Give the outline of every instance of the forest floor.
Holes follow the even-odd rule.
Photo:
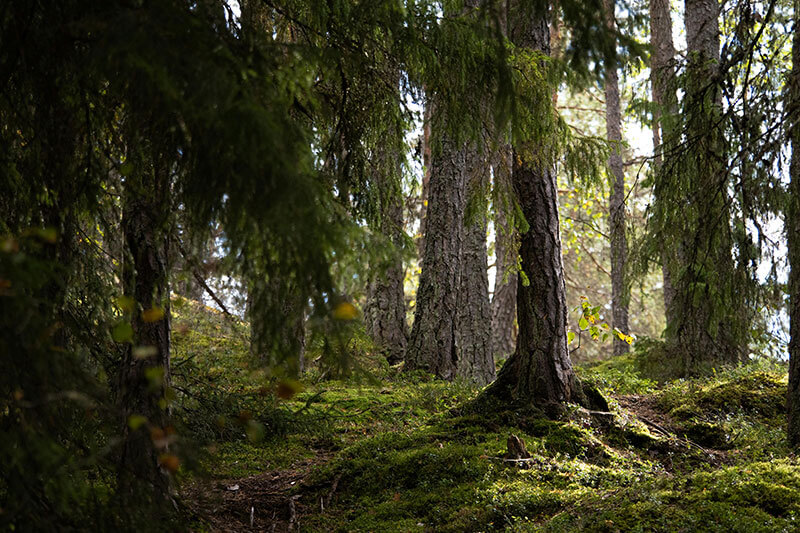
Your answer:
[[[302,385],[283,379],[281,388],[265,387],[269,377],[248,359],[245,325],[184,301],[175,304],[175,410],[187,439],[179,482],[195,531],[493,531],[800,531],[800,462],[785,446],[786,367],[766,360],[719,372],[707,378],[658,384],[638,373],[635,354],[578,369],[582,379],[595,385],[608,397],[613,415],[590,413],[575,407],[560,421],[498,413],[466,416],[458,410],[478,393],[465,384],[440,382],[420,374],[408,375],[362,358],[369,370],[357,379],[321,380],[312,371]],[[517,462],[504,461],[508,439],[513,433],[524,441],[531,458]],[[355,354],[367,352],[357,341],[351,346]]]

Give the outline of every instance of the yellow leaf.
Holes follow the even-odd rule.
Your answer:
[[[129,312],[133,311],[135,307],[135,303],[134,299],[129,296],[121,296],[115,299],[116,304],[122,311]]]
[[[165,313],[163,309],[159,307],[153,307],[142,312],[142,317],[143,321],[148,322],[156,322],[163,319],[165,315]]]
[[[276,394],[279,398],[284,399],[290,399],[296,394],[303,391],[304,389],[303,385],[299,381],[288,379],[278,383],[276,387]]]
[[[355,306],[348,302],[342,302],[333,309],[332,314],[333,318],[339,320],[354,320],[358,315],[358,311]]]
[[[137,346],[132,349],[132,354],[135,359],[145,359],[157,356],[159,352],[158,351],[157,347],[150,345],[144,345],[142,346]]]
[[[159,465],[165,470],[173,474],[177,472],[180,465],[180,461],[177,456],[170,454],[162,454],[159,458]]]
[[[128,419],[128,425],[130,429],[134,431],[146,423],[147,423],[147,418],[141,415],[133,414]]]

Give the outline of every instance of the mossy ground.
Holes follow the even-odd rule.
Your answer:
[[[193,365],[194,386],[186,376],[176,379],[199,397],[179,396],[186,430],[205,430],[196,469],[186,468],[187,487],[289,472],[303,461],[303,476],[279,494],[270,494],[252,529],[286,526],[291,519],[303,531],[671,531],[795,531],[800,517],[800,463],[787,449],[784,434],[786,370],[782,365],[763,363],[718,372],[705,379],[673,381],[659,385],[639,374],[633,355],[579,370],[582,379],[600,388],[609,397],[614,421],[600,420],[574,406],[562,421],[516,417],[500,412],[463,415],[463,406],[479,392],[465,385],[438,382],[422,375],[406,376],[377,362],[368,381],[315,381],[313,372],[304,383],[305,389],[286,401],[276,398],[271,381],[246,354],[241,324],[217,328],[198,320],[177,339],[176,365]],[[502,461],[510,434],[518,435],[526,444],[532,458],[521,465]],[[202,416],[207,395],[215,399],[206,407],[221,407],[221,418],[209,423]],[[183,314],[203,317],[194,306]],[[290,518],[290,500],[298,512]],[[246,515],[239,522],[247,529]]]

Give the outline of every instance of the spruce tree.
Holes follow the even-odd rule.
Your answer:
[[[789,354],[789,376],[787,402],[788,418],[788,441],[794,449],[800,448],[800,34],[797,30],[797,25],[800,20],[800,1],[793,0],[795,30],[792,39],[792,69],[789,79],[786,106],[788,114],[789,136],[791,143],[791,156],[788,207],[784,218],[788,244],[788,258],[790,267],[788,283],[790,331]]]
[[[628,320],[628,306],[629,294],[626,283],[627,244],[626,227],[624,170],[622,156],[622,138],[619,80],[616,58],[612,56],[606,60],[604,86],[606,101],[606,117],[607,139],[611,143],[609,161],[608,160],[610,190],[608,223],[610,230],[611,249],[612,307],[613,327],[627,335],[629,331]],[[605,0],[604,7],[606,22],[610,31],[616,31],[614,1]],[[629,345],[617,335],[613,335],[614,355],[621,355],[627,352]]]
[[[578,400],[583,397],[579,382],[575,376],[569,356],[566,327],[567,315],[565,285],[561,252],[556,176],[552,155],[538,151],[536,146],[515,146],[512,179],[516,199],[528,226],[527,231],[521,231],[520,246],[521,267],[526,277],[520,277],[517,295],[517,318],[519,326],[516,349],[485,394],[506,402],[532,405],[550,411],[559,411],[566,402]],[[520,2],[512,5],[509,27],[510,38],[515,47],[535,57],[537,53],[545,57],[550,53],[550,37],[547,5],[531,8]],[[541,101],[522,104],[541,106]],[[549,98],[549,92],[542,92],[542,97]]]

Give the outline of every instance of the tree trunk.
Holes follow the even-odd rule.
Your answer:
[[[289,374],[294,376],[299,375],[304,371],[305,337],[305,320],[306,304],[305,299],[296,288],[295,283],[278,274],[271,279],[262,274],[253,277],[249,285],[247,300],[247,316],[250,323],[250,352],[268,366],[285,366]],[[278,317],[274,316],[276,309],[282,314]]]
[[[465,214],[472,184],[485,180],[485,160],[477,154],[475,148],[457,144],[445,134],[441,134],[438,150],[433,154],[425,228],[425,244],[414,321],[406,355],[406,370],[424,369],[443,379],[465,378],[481,384],[488,383],[494,376],[494,363],[489,346],[491,321],[489,305],[486,252],[486,213],[480,213],[471,220]]]
[[[629,334],[628,317],[628,308],[629,294],[625,282],[625,274],[627,255],[624,171],[621,152],[622,146],[620,98],[618,75],[616,61],[607,60],[605,68],[605,87],[607,139],[612,144],[608,163],[610,172],[609,178],[611,194],[609,200],[609,218],[611,249],[612,307],[613,327],[624,333]],[[614,1],[604,0],[606,23],[610,30],[615,30]],[[613,334],[613,355],[621,355],[628,352],[629,344]]]
[[[687,149],[679,157],[677,178],[684,183],[682,190],[688,205],[679,212],[674,208],[679,202],[673,202],[668,223],[673,238],[666,241],[679,244],[671,262],[670,275],[674,290],[673,315],[668,317],[667,341],[676,357],[682,358],[683,374],[702,373],[719,364],[734,364],[742,361],[746,354],[745,338],[748,332],[750,315],[744,297],[746,282],[738,278],[733,260],[726,162],[722,133],[718,125],[721,113],[721,106],[718,76],[719,50],[719,5],[717,0],[686,0],[685,19],[689,57],[687,66],[684,115],[686,122]]]
[[[419,216],[419,226],[418,255],[421,269],[421,264],[424,257],[424,251],[429,194],[432,161],[431,136],[431,95],[426,92],[427,101],[424,108],[423,117],[423,134],[422,145],[423,175],[421,187],[421,192]]]
[[[427,111],[431,125],[431,138],[439,141],[431,143],[436,149],[432,150],[421,271],[414,320],[406,358],[406,369],[423,368],[445,379],[461,378],[480,384],[486,384],[495,377],[494,359],[491,350],[491,315],[488,293],[486,234],[487,212],[484,200],[488,181],[488,163],[482,142],[457,143],[446,133],[448,118],[437,105],[436,93],[429,95]],[[480,6],[480,0],[469,0],[463,4],[466,12]]]
[[[518,283],[517,312],[519,331],[515,352],[505,364],[487,393],[503,400],[542,408],[547,412],[561,410],[562,403],[576,400],[581,397],[580,385],[574,374],[568,352],[566,329],[567,311],[558,214],[556,174],[553,163],[534,158],[523,158],[523,154],[515,149],[512,177],[515,193],[523,214],[529,225],[529,230],[521,235],[520,255],[523,269],[530,283],[526,285],[522,277]],[[550,46],[547,9],[543,8],[530,16],[510,18],[510,35],[515,45],[549,54]]]
[[[510,146],[504,145],[499,150],[494,167],[495,193],[493,197],[495,237],[495,262],[496,266],[494,292],[491,302],[492,320],[492,352],[495,357],[507,357],[514,351],[517,333],[516,323],[517,273],[517,263],[519,244],[519,236],[510,217],[513,207],[513,190],[511,180],[512,156],[513,152]]]
[[[404,270],[401,252],[404,240],[403,219],[403,204],[401,180],[402,167],[396,153],[377,168],[377,184],[384,204],[377,229],[390,241],[392,248],[388,257],[371,269],[367,304],[365,310],[365,319],[367,330],[376,345],[382,351],[390,365],[396,364],[404,360],[407,341],[407,331],[404,292]]]
[[[456,351],[458,355],[457,376],[482,385],[489,383],[495,378],[495,367],[493,353],[491,349],[491,311],[488,290],[487,217],[486,194],[489,178],[489,165],[483,149],[476,146],[471,146],[466,149],[465,203],[463,207],[464,218],[462,223],[464,227],[464,236],[461,254],[461,271],[457,295],[458,301],[457,308],[455,337]]]
[[[432,156],[424,251],[413,326],[408,345],[405,370],[424,369],[444,379],[464,378],[480,384],[488,383],[494,376],[494,365],[490,347],[491,316],[489,311],[486,247],[486,220],[485,207],[472,216],[466,216],[470,194],[480,195],[486,182],[486,160],[476,147],[456,143],[445,134],[441,133],[438,149]]]
[[[792,51],[792,71],[789,83],[789,101],[785,107],[790,113],[790,134],[792,145],[792,151],[790,173],[790,206],[785,218],[785,223],[788,240],[788,255],[790,270],[788,283],[790,328],[790,340],[788,349],[790,361],[787,405],[788,409],[788,441],[794,449],[800,448],[800,35],[797,25],[800,20],[800,0],[794,0],[795,30],[793,34]]]
[[[444,379],[450,380],[455,379],[458,356],[455,343],[455,333],[462,241],[465,153],[447,135],[442,135],[438,149],[432,156],[427,207],[425,217],[424,251],[417,294],[414,320],[408,344],[405,370],[424,369]]]
[[[157,506],[163,506],[170,501],[170,479],[162,465],[161,456],[167,452],[167,436],[169,432],[167,391],[170,380],[170,324],[168,274],[168,232],[166,227],[167,217],[170,210],[168,168],[161,168],[157,162],[146,157],[138,158],[134,155],[130,160],[134,167],[133,174],[126,180],[122,224],[127,251],[124,279],[126,293],[135,303],[130,317],[133,333],[132,342],[126,345],[120,369],[118,399],[122,415],[122,450],[120,458],[120,491],[136,499],[145,498]]]
[[[675,82],[675,51],[673,41],[669,0],[650,0],[649,4],[652,54],[651,59],[651,73],[652,95],[654,104],[653,119],[654,171],[658,176],[654,192],[657,203],[663,195],[662,188],[667,186],[667,175],[663,173],[663,154],[675,134],[674,117],[677,111],[677,100]],[[669,322],[674,320],[673,300],[674,294],[668,262],[672,259],[666,256],[667,250],[662,250],[662,269],[665,312]]]

